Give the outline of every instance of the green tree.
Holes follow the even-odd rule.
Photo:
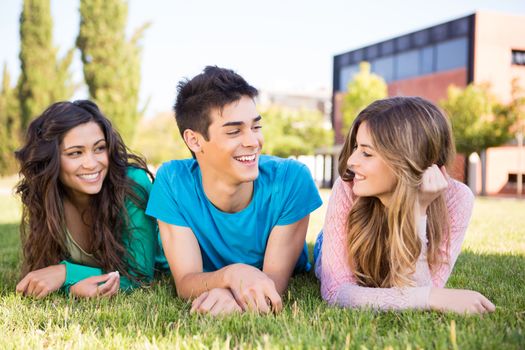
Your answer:
[[[21,126],[24,130],[32,119],[39,114],[50,104],[55,101],[69,99],[73,93],[74,87],[71,82],[69,68],[73,58],[74,48],[70,49],[64,57],[57,61],[57,50],[52,43],[52,30],[53,24],[50,11],[50,0],[24,0],[20,21],[21,51],[20,49],[21,73],[18,88],[21,107]]]
[[[191,154],[185,144],[180,134],[172,113],[166,112],[157,115],[151,119],[141,119],[135,140],[133,144],[133,150],[145,156],[149,164],[157,166],[168,160],[175,159],[181,159],[191,157]]]
[[[5,63],[4,65],[2,79],[2,85],[0,93],[0,175],[8,175],[16,172],[17,166],[14,156],[14,152],[19,145],[20,135],[20,115],[19,117],[20,110],[18,100],[16,94],[16,88],[11,87],[10,76]]]
[[[441,101],[441,105],[446,111],[450,117],[457,151],[467,156],[474,152],[479,153],[487,148],[498,146],[510,140],[513,135],[510,130],[516,119],[515,114],[506,106],[501,104],[490,94],[488,85],[478,85],[470,84],[464,90],[453,85],[448,88],[446,100]]]
[[[126,142],[132,143],[136,126],[142,114],[138,109],[140,78],[140,63],[141,49],[139,42],[149,24],[144,25],[135,31],[134,35],[127,41],[125,33],[128,11],[128,3],[123,0],[80,0],[80,11],[81,17],[80,30],[77,40],[77,45],[80,50],[83,64],[84,77],[89,89],[90,95],[99,105],[103,111],[114,123]]]
[[[360,71],[356,74],[348,85],[348,91],[344,98],[343,105],[343,136],[347,133],[354,120],[361,111],[371,103],[376,100],[384,98],[388,96],[387,85],[383,78],[377,74],[371,73],[369,62],[360,62]]]
[[[333,130],[323,127],[323,116],[320,111],[312,110],[290,110],[274,106],[262,111],[263,119],[263,134],[265,139],[264,143],[263,152],[269,154],[284,157],[304,155],[309,155],[313,154],[315,149],[319,147],[332,145],[333,141]]]
[[[498,146],[510,140],[513,135],[510,129],[517,119],[509,105],[500,104],[490,92],[488,85],[478,85],[470,84],[464,89],[452,85],[448,88],[446,100],[441,101],[441,105],[450,117],[457,152],[462,153],[468,158],[470,154],[476,152],[481,156],[482,175],[481,180],[481,194],[485,194],[486,175],[485,171],[486,165],[484,152],[487,148]],[[468,180],[468,159],[464,168],[464,180]]]

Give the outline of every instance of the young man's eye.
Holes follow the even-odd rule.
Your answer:
[[[253,126],[254,131],[255,130],[259,130],[262,129],[262,125],[257,125]]]
[[[231,130],[225,133],[228,135],[236,135],[240,133],[240,130],[238,129],[233,129],[235,130]]]

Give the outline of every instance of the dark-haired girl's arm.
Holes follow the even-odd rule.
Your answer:
[[[128,272],[133,275],[133,270],[140,272],[139,281],[134,280],[126,277],[122,270],[120,272],[120,289],[125,290],[131,290],[137,287],[142,283],[147,283],[151,281],[154,275],[155,263],[155,256],[159,254],[158,231],[156,223],[153,219],[145,214],[144,209],[140,208],[130,200],[126,200],[126,206],[128,217],[129,229],[125,237],[124,244],[129,255],[129,264],[132,268]],[[99,268],[76,264],[69,261],[63,261],[66,267],[66,280],[62,288],[68,293],[71,286],[87,278],[95,276],[99,276],[113,271],[104,271]],[[145,191],[137,191],[137,194],[147,201],[151,187],[151,183],[149,178],[143,170],[131,168],[128,172],[128,176],[138,184]]]

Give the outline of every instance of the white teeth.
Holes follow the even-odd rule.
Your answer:
[[[85,174],[79,175],[80,177],[85,179],[88,180],[92,180],[98,177],[99,173],[98,171],[97,173],[91,174]]]
[[[255,160],[256,155],[253,155],[249,156],[245,156],[235,157],[236,160],[243,162],[251,161]]]
[[[359,180],[360,180],[364,179],[364,176],[357,174],[355,174],[354,177],[354,179]]]

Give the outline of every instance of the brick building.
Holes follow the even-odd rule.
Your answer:
[[[492,91],[502,102],[508,102],[511,97],[511,82],[515,77],[525,87],[525,17],[488,12],[477,12],[470,15],[334,56],[333,75],[333,99],[332,122],[335,132],[336,144],[342,144],[345,136],[341,134],[342,116],[341,108],[344,94],[353,75],[359,71],[359,62],[364,61],[370,62],[372,72],[382,76],[387,83],[389,96],[414,95],[422,96],[437,103],[446,96],[448,86],[453,84],[459,87],[465,87],[470,83],[489,83]],[[510,145],[487,150],[484,173],[486,194],[494,194],[512,191],[512,184],[521,168],[521,174],[525,173],[525,150],[521,152],[521,166],[517,145]],[[462,178],[462,174],[458,170],[456,177]]]

